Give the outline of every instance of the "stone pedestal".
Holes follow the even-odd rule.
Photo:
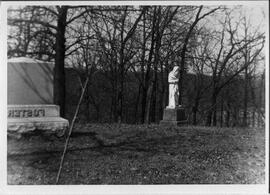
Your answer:
[[[67,129],[69,124],[67,120],[60,117],[59,114],[60,113],[59,106],[55,105],[46,105],[8,105],[8,124],[7,126],[8,134],[15,134],[28,133],[37,130],[54,132],[58,134],[64,134],[65,130]]]
[[[187,119],[185,114],[185,110],[184,107],[177,107],[175,108],[165,108],[164,111],[163,116],[163,120],[159,122],[161,123],[159,124],[168,125],[182,125],[187,123]]]

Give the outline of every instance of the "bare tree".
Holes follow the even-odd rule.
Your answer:
[[[181,59],[179,67],[180,67],[180,71],[179,88],[179,93],[180,91],[179,99],[179,103],[181,106],[182,102],[183,90],[182,84],[183,86],[183,79],[184,73],[186,69],[185,65],[185,61],[187,48],[189,41],[190,38],[195,27],[198,23],[201,20],[207,16],[213,13],[219,9],[221,8],[219,7],[215,8],[207,12],[202,15],[201,14],[203,8],[202,4],[199,8],[198,6],[198,10],[194,20],[191,24],[189,29],[185,37],[183,46],[182,47],[180,54],[180,59]]]
[[[105,60],[102,61],[103,67],[108,70],[108,78],[110,78],[113,90],[112,91],[113,94],[112,99],[112,112],[114,121],[122,122],[123,118],[123,113],[124,91],[125,87],[124,86],[126,74],[131,65],[135,52],[133,49],[134,45],[132,41],[138,24],[141,20],[142,17],[148,8],[146,7],[142,7],[138,10],[134,9],[128,6],[119,6],[117,7],[111,7],[109,12],[105,7],[105,11],[101,10],[95,14],[103,21],[101,22],[97,20],[93,21],[95,33],[100,45],[101,51]],[[131,21],[131,13],[135,14],[138,17],[133,21]]]
[[[89,10],[83,7],[78,6],[74,7],[66,6],[28,6],[24,9],[30,10],[30,13],[26,17],[14,16],[12,13],[8,19],[8,24],[13,26],[25,24],[29,25],[33,24],[41,26],[41,31],[39,27],[37,30],[38,34],[42,32],[45,33],[50,32],[50,35],[54,37],[55,43],[53,46],[54,51],[53,55],[55,64],[54,73],[54,103],[60,106],[61,108],[60,112],[61,116],[65,116],[65,73],[64,66],[65,68],[66,40],[66,27],[73,22],[89,11]],[[51,53],[39,51],[38,54],[43,53],[51,56]],[[29,54],[34,54],[36,50],[31,50]],[[24,54],[28,54],[29,53],[25,51]],[[69,10],[74,13],[70,14]],[[29,42],[32,40],[28,38]],[[10,12],[15,11],[14,9]],[[45,27],[46,31],[43,30]],[[76,9],[75,11],[72,9]]]
[[[223,26],[221,33],[221,37],[219,39],[219,43],[216,43],[214,49],[218,51],[215,55],[215,51],[212,50],[213,55],[210,57],[212,61],[210,66],[212,74],[212,88],[211,103],[209,111],[208,110],[206,125],[210,126],[213,122],[214,127],[217,122],[216,115],[216,111],[217,99],[220,92],[223,88],[227,85],[238,75],[255,60],[262,50],[264,46],[264,38],[263,34],[259,33],[254,34],[248,38],[244,38],[238,35],[239,31],[239,21],[233,27],[231,15],[227,14],[225,20],[222,24]],[[253,49],[250,52],[250,59],[247,63],[243,62],[241,52],[247,47]]]
[[[211,86],[211,82],[209,82],[210,80],[207,74],[207,71],[205,67],[210,63],[208,56],[209,49],[211,40],[213,38],[210,33],[206,31],[208,30],[204,28],[200,28],[202,29],[198,30],[196,45],[192,48],[191,49],[192,53],[191,56],[186,57],[191,59],[190,60],[192,64],[192,70],[195,72],[193,85],[194,91],[194,93],[191,98],[193,101],[192,109],[193,121],[193,125],[197,125],[197,114],[199,111],[200,103],[202,99],[206,95],[208,94],[208,91]]]

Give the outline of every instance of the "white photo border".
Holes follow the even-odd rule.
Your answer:
[[[1,104],[0,118],[1,132],[1,138],[0,181],[0,194],[232,194],[268,194],[269,192],[269,108],[269,1],[10,1],[2,2],[0,4],[0,51],[1,67],[0,72],[1,96],[0,100]],[[265,46],[266,56],[266,75],[265,84],[266,90],[265,97],[266,105],[265,136],[266,141],[265,164],[265,184],[251,185],[179,185],[32,185],[7,185],[7,120],[6,116],[7,110],[7,32],[7,8],[13,5],[248,5],[252,6],[263,5],[266,9],[266,42]]]

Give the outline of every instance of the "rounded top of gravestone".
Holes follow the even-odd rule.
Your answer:
[[[8,61],[6,62],[11,63],[29,63],[27,64],[32,63],[36,64],[39,63],[53,63],[51,62],[43,61],[27,57],[14,57],[16,58],[12,58],[8,59]]]

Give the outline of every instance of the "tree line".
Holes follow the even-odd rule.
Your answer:
[[[82,86],[85,80],[89,77],[90,82],[84,101],[90,111],[90,104],[98,110],[97,99],[91,87],[96,81],[96,75],[101,74],[108,80],[107,84],[102,90],[109,92],[111,122],[125,122],[127,94],[130,86],[130,77],[134,77],[136,85],[132,85],[134,90],[135,108],[134,114],[139,118],[136,122],[141,123],[159,122],[162,118],[162,114],[168,100],[168,90],[167,75],[174,65],[180,66],[180,74],[179,87],[180,91],[179,102],[188,107],[192,118],[191,122],[196,125],[198,121],[198,115],[203,116],[203,124],[209,126],[216,126],[218,119],[221,126],[224,120],[229,125],[230,118],[237,113],[232,110],[236,108],[243,110],[243,118],[240,125],[247,126],[248,111],[251,107],[262,116],[264,116],[262,108],[264,104],[264,72],[258,72],[258,68],[264,64],[264,50],[265,34],[260,30],[260,26],[254,26],[244,12],[243,6],[226,7],[222,6],[80,6],[25,6],[23,7],[11,7],[8,11],[8,24],[9,28],[8,41],[8,57],[28,56],[34,58],[47,61],[54,61],[55,65],[54,74],[54,103],[61,106],[61,116],[65,116],[66,112],[67,77],[65,67],[73,67]],[[191,71],[193,76],[189,79],[188,75]]]

